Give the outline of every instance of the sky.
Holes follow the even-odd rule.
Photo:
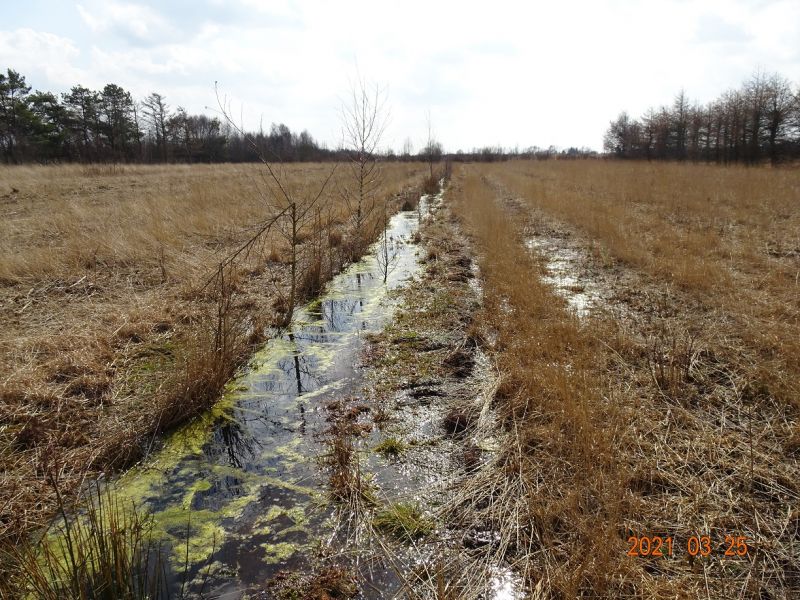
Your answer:
[[[800,0],[635,0],[419,1],[161,0],[0,1],[0,70],[9,67],[21,72],[34,89],[62,92],[79,83],[95,90],[112,81],[141,98],[154,90],[166,96],[168,105],[198,112],[218,110],[215,83],[239,122],[250,128],[282,122],[296,132],[307,128],[316,139],[334,147],[342,140],[342,108],[359,78],[383,90],[387,123],[381,146],[400,150],[408,139],[417,151],[426,142],[428,117],[434,134],[447,151],[485,146],[524,147],[532,146],[585,147],[600,150],[607,123],[624,109],[636,117],[650,107],[670,103],[682,88],[692,100],[705,103],[759,71],[777,72],[800,85]]]

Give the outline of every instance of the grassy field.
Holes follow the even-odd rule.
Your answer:
[[[88,474],[131,461],[152,441],[152,436],[208,405],[262,337],[265,328],[284,314],[291,255],[288,239],[275,227],[228,271],[224,299],[209,282],[221,261],[235,252],[268,216],[275,188],[262,168],[252,165],[188,166],[0,167],[0,313],[3,323],[0,350],[0,539],[12,538],[41,524],[53,510],[53,487],[74,491]],[[322,201],[298,233],[299,296],[309,296],[357,251],[348,220],[352,207],[347,205],[348,170],[340,167],[327,187]],[[425,165],[387,163],[369,201],[376,204],[363,233],[373,238],[385,204],[392,212],[402,205],[404,192],[421,183]],[[329,164],[306,164],[281,168],[281,179],[290,194],[303,199],[316,192],[332,170]]]
[[[478,253],[484,285],[483,335],[501,376],[495,403],[505,418],[502,449],[491,467],[462,482],[461,501],[468,519],[503,532],[500,551],[542,597],[789,597],[800,588],[800,412],[800,282],[800,175],[798,171],[599,162],[520,162],[464,166],[456,175],[450,197]],[[537,251],[533,239],[572,252],[573,291],[596,290],[590,314],[580,317],[547,280],[552,257]],[[632,537],[672,537],[673,557],[631,556]],[[726,556],[726,536],[747,538],[747,558]],[[687,545],[691,536],[709,536],[710,556],[690,556]]]
[[[376,351],[375,422],[391,421],[395,396],[405,400],[410,380],[442,385],[431,445],[442,436],[457,459],[434,524],[418,534],[435,546],[444,528],[458,560],[435,565],[435,598],[463,597],[464,582],[488,581],[496,564],[513,567],[535,598],[614,597],[661,598],[793,598],[800,589],[800,179],[798,170],[592,161],[513,162],[460,165],[421,229],[425,273],[404,292],[411,300]],[[0,335],[0,465],[0,535],[9,538],[41,523],[53,509],[52,489],[75,489],[86,475],[130,461],[158,432],[208,405],[263,336],[264,326],[282,319],[292,252],[284,232],[272,230],[233,266],[219,291],[206,285],[221,260],[236,250],[264,220],[273,188],[255,166],[189,166],[185,167],[29,167],[0,170],[0,200],[6,217],[0,226],[0,306],[6,326]],[[350,239],[347,170],[335,172],[325,209],[314,213],[299,233],[300,296],[307,297],[362,247]],[[425,176],[426,165],[387,164],[368,228],[373,239],[385,203],[396,210]],[[290,166],[283,178],[298,198],[308,197],[330,173],[327,165]],[[490,364],[475,371],[476,354],[486,352]],[[409,451],[396,440],[384,450],[399,455]],[[653,553],[656,537],[670,544]],[[573,300],[589,298],[579,311]]]
[[[800,173],[795,169],[728,168],[690,165],[647,165],[640,163],[574,163],[561,161],[543,167],[535,163],[510,163],[482,172],[489,180],[533,207],[575,226],[596,244],[595,251],[671,285],[697,300],[703,308],[723,315],[747,347],[757,352],[758,384],[768,385],[771,395],[800,408],[800,293]]]

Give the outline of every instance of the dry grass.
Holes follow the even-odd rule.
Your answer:
[[[788,196],[798,180],[796,172],[732,171],[670,165],[564,164],[511,163],[463,168],[450,195],[478,251],[485,288],[481,321],[501,375],[494,403],[505,425],[498,459],[465,478],[454,515],[466,528],[503,532],[490,553],[516,567],[538,597],[791,597],[800,587],[800,522],[798,513],[800,470],[797,459],[797,379],[797,297],[791,255],[754,250],[770,236],[781,237],[784,248],[800,229],[779,228],[798,221],[798,208]],[[545,228],[556,218],[584,231],[587,261],[613,275],[606,299],[624,310],[600,310],[580,320],[542,279],[544,258],[527,251],[524,241],[532,230]],[[628,535],[673,535],[675,544],[674,558],[626,557]],[[693,239],[716,213],[731,233],[705,245],[697,241],[690,256],[680,240]],[[685,547],[690,535],[710,535],[715,546],[711,557],[692,561]],[[747,536],[751,551],[746,559],[724,558],[724,535]],[[701,198],[712,186],[702,176],[713,177],[718,188],[718,209],[706,209]],[[708,263],[723,274],[698,284]],[[740,183],[764,202],[753,203],[737,192]],[[757,334],[769,332],[771,350]],[[768,200],[763,187],[782,197]],[[770,213],[780,225],[771,227]]]
[[[591,589],[599,594],[625,589],[614,581],[625,570],[622,555],[614,542],[622,510],[622,477],[614,454],[614,406],[610,399],[611,390],[597,367],[596,344],[540,280],[541,268],[519,242],[517,230],[476,173],[457,177],[450,195],[469,232],[473,235],[484,280],[484,306],[481,313],[483,323],[491,330],[498,368],[506,380],[496,401],[508,438],[493,465],[468,478],[460,504],[471,509],[461,516],[468,527],[503,532],[497,557],[518,562],[526,579],[534,584],[546,579],[554,592],[569,598]]]
[[[73,600],[102,599],[159,600],[171,597],[165,577],[162,551],[152,532],[152,520],[117,497],[109,487],[104,490],[92,487],[76,507],[59,505],[60,519],[39,542],[26,541],[9,550],[10,556],[2,558],[20,566],[14,576],[0,579],[0,598],[35,598],[43,600]],[[75,519],[67,514],[78,508],[83,518]]]
[[[14,537],[43,523],[53,509],[53,496],[44,481],[47,474],[57,472],[65,491],[76,488],[89,472],[127,463],[147,446],[149,437],[207,406],[282,310],[288,269],[286,241],[273,232],[227,273],[224,287],[203,287],[219,263],[252,234],[252,229],[266,218],[267,182],[261,169],[252,165],[191,166],[59,167],[0,167],[0,311],[4,325],[0,338],[0,539]],[[311,295],[343,264],[349,231],[344,203],[337,193],[341,182],[333,182],[328,203],[311,225],[325,230],[326,236],[310,229],[303,235],[301,291]],[[404,199],[397,193],[422,179],[423,165],[385,164],[384,182],[377,196],[398,208]],[[331,165],[309,164],[285,166],[285,178],[293,192],[318,187]]]
[[[354,396],[345,401],[333,401],[326,406],[330,426],[324,431],[324,441],[327,451],[322,456],[322,463],[329,472],[329,493],[332,500],[345,509],[344,514],[340,514],[349,525],[355,524],[357,529],[359,520],[376,502],[375,489],[370,478],[365,472],[356,439],[368,433],[373,426],[360,418],[371,411],[371,407],[361,402]]]
[[[278,600],[320,599],[327,600],[343,600],[359,597],[356,578],[353,572],[347,568],[337,565],[322,567],[306,575],[284,571],[279,572],[274,579],[270,581],[267,587],[268,597]]]
[[[730,330],[758,354],[751,359],[759,364],[759,385],[768,387],[772,396],[800,407],[800,175],[800,170],[665,164],[606,162],[529,162],[519,161],[481,167],[481,173],[500,190],[582,230],[593,241],[597,255],[645,272],[690,294],[704,305],[723,313],[732,321]]]

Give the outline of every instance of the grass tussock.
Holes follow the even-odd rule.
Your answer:
[[[425,178],[423,182],[422,189],[422,193],[427,195],[432,196],[436,195],[440,190],[440,184],[439,179],[437,175],[432,175]]]
[[[387,458],[395,458],[403,454],[407,450],[407,445],[400,439],[393,437],[387,437],[374,447],[375,452],[382,455]]]
[[[59,522],[44,535],[40,542],[27,541],[5,549],[4,560],[13,562],[17,568],[0,580],[0,598],[35,598],[39,600],[82,600],[91,599],[166,600],[170,595],[165,575],[161,548],[153,534],[152,518],[115,496],[109,487],[103,490],[94,485],[79,504],[80,516],[76,518],[66,513],[72,508],[61,502]]]
[[[373,518],[372,524],[377,530],[403,540],[412,541],[426,536],[433,532],[434,524],[415,503],[400,502],[378,511]]]
[[[329,471],[329,493],[335,502],[348,509],[348,517],[358,518],[370,507],[376,503],[375,489],[368,475],[364,473],[360,456],[355,440],[372,429],[372,425],[359,420],[360,416],[369,412],[369,406],[362,404],[347,404],[337,401],[327,405],[328,419],[332,424],[326,430],[324,440],[328,451],[322,456],[323,466]]]

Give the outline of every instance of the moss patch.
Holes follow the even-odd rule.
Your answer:
[[[296,545],[285,542],[280,542],[276,543],[266,543],[259,545],[265,551],[264,561],[270,564],[275,564],[283,562],[294,554],[297,550]]]
[[[431,533],[434,529],[434,522],[426,517],[417,504],[409,503],[397,503],[382,510],[378,511],[373,519],[373,526],[380,531],[406,541],[418,539]]]
[[[393,437],[389,437],[381,441],[373,450],[387,458],[400,456],[407,449],[407,445],[403,441]]]

